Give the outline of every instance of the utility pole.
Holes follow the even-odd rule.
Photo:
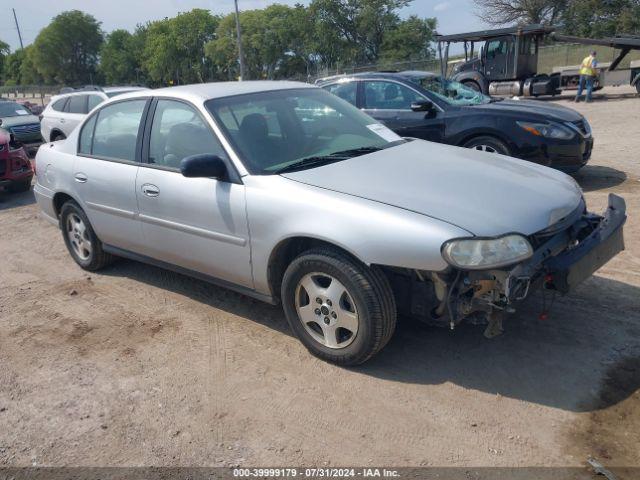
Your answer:
[[[18,34],[21,48],[22,49],[24,48],[23,43],[23,42],[16,14],[15,9],[16,8],[12,8],[14,19]]]
[[[239,15],[238,4],[238,0],[234,0],[235,4],[236,25],[237,31],[238,54],[239,58],[240,70],[240,81],[245,80],[245,69],[243,56],[241,36],[241,31]]]

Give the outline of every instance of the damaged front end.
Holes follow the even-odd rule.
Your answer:
[[[443,256],[451,266],[443,272],[415,272],[417,278],[412,283],[411,290],[414,294],[408,299],[410,312],[403,312],[431,323],[447,325],[452,329],[463,320],[489,324],[484,335],[491,337],[501,333],[503,314],[515,311],[514,304],[524,299],[535,289],[540,287],[562,294],[566,294],[624,249],[623,236],[623,226],[626,220],[626,208],[624,199],[610,193],[608,208],[602,216],[587,212],[583,200],[574,211],[548,228],[526,238],[517,234],[511,234],[495,239],[482,239],[474,238],[454,240],[443,244]],[[483,268],[481,262],[499,263],[501,251],[518,259],[506,265]],[[426,300],[422,306],[415,293],[422,288]],[[459,265],[465,262],[472,267],[467,269]],[[460,246],[463,242],[477,242],[464,245]],[[428,304],[437,306],[426,309]]]

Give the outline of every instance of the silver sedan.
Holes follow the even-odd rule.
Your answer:
[[[59,226],[72,258],[85,270],[99,270],[121,256],[179,271],[272,303],[281,302],[292,330],[313,355],[341,365],[361,364],[382,349],[392,336],[398,313],[452,328],[467,318],[487,322],[487,336],[500,332],[503,313],[508,312],[537,285],[564,294],[623,249],[622,226],[626,218],[624,200],[611,195],[609,208],[601,217],[587,212],[580,188],[571,177],[548,168],[494,154],[402,138],[346,102],[318,88],[294,82],[236,82],[186,86],[137,92],[117,97],[99,106],[63,141],[45,145],[38,151],[36,197],[45,218]]]

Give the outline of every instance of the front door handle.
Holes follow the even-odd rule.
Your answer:
[[[160,192],[158,187],[154,185],[150,184],[145,184],[143,185],[142,186],[142,192],[147,196],[152,197],[156,197],[158,196]]]
[[[74,177],[75,181],[81,183],[86,183],[88,179],[88,178],[85,174],[81,173],[76,173]]]

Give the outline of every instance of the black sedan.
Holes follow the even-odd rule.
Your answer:
[[[533,100],[507,100],[489,97],[459,83],[447,80],[431,73],[413,71],[397,73],[363,73],[333,77],[317,81],[318,85],[355,105],[403,137],[413,137],[443,143],[503,154],[527,160],[569,172],[575,172],[588,162],[594,144],[590,126],[584,117],[572,109]]]

